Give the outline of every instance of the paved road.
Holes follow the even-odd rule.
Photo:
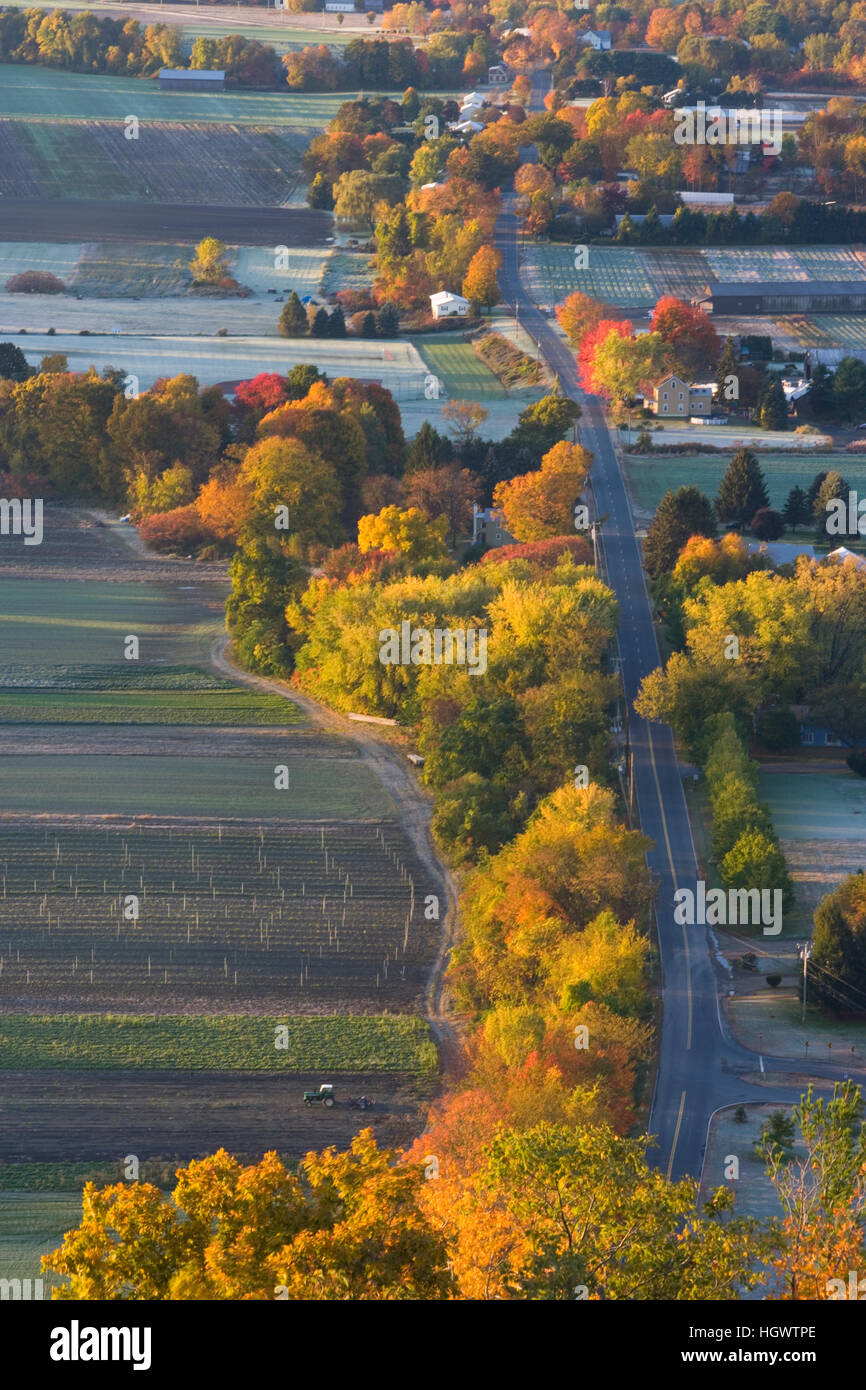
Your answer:
[[[604,518],[604,554],[608,578],[620,606],[619,644],[624,691],[628,706],[636,805],[642,830],[655,843],[647,859],[659,882],[657,917],[663,992],[663,1015],[658,1076],[649,1129],[658,1137],[657,1163],[670,1177],[699,1176],[710,1116],[719,1107],[749,1101],[784,1102],[798,1099],[802,1087],[756,1087],[748,1081],[763,1069],[758,1055],[733,1042],[722,1023],[719,1002],[720,979],[713,964],[712,943],[706,928],[677,925],[673,916],[675,887],[695,887],[698,868],[680,770],[670,729],[642,721],[631,706],[643,678],[661,663],[629,500],[600,400],[580,391],[573,355],[554,325],[540,312],[525,291],[520,276],[518,236],[511,195],[506,195],[494,238],[504,258],[499,282],[505,299],[517,310],[523,327],[535,338],[565,391],[581,404],[580,439],[594,456],[592,479],[597,515]],[[803,1073],[803,1062],[773,1058],[766,1065],[774,1073]],[[532,107],[539,110],[547,81],[546,74],[535,74]],[[810,1074],[839,1079],[843,1073],[839,1067],[810,1064]],[[866,1083],[866,1071],[851,1076]]]

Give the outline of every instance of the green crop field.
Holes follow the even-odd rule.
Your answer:
[[[430,369],[444,384],[447,400],[466,399],[484,402],[504,399],[508,394],[495,376],[478,357],[471,344],[460,339],[445,338],[429,335],[410,339]]]
[[[120,1181],[124,1175],[122,1162],[98,1163],[86,1161],[72,1162],[0,1162],[0,1193],[17,1194],[44,1192],[59,1195],[63,1192],[72,1200],[71,1194],[81,1190],[88,1181],[101,1186]],[[140,1179],[166,1190],[172,1187],[176,1164],[151,1160],[140,1164]],[[2,1206],[0,1206],[0,1226],[2,1226]]]
[[[426,1022],[415,1016],[353,1016],[270,1018],[86,1014],[60,1016],[0,1015],[0,1046],[5,1070],[174,1070],[315,1071],[319,1070],[433,1072],[437,1065],[437,1054]]]
[[[0,689],[0,724],[75,724],[245,726],[278,726],[300,722],[303,717],[297,705],[277,694],[264,694],[240,688],[228,687],[217,691],[169,691],[67,690],[45,691]]]
[[[62,1192],[29,1192],[9,1191],[0,1193],[0,1270],[4,1278],[35,1279],[43,1278],[45,1297],[52,1283],[62,1283],[58,1280],[50,1281],[43,1276],[40,1267],[40,1258],[58,1246],[65,1231],[78,1226],[82,1215],[81,1197]]]
[[[321,753],[314,757],[301,755],[278,740],[262,748],[260,756],[226,756],[217,743],[211,756],[135,756],[133,764],[122,757],[125,748],[121,740],[115,754],[64,755],[4,753],[0,775],[0,803],[5,810],[30,813],[216,816],[223,815],[268,819],[323,818],[368,820],[393,814],[393,802],[360,758]],[[289,789],[275,790],[275,766],[285,764],[289,770]]]
[[[354,99],[355,93],[291,93],[287,89],[271,91],[171,92],[161,90],[156,80],[73,73],[28,65],[0,64],[0,118],[104,120],[123,122],[128,115],[135,114],[141,122],[212,122],[270,128],[295,126],[322,130],[343,102]]]
[[[404,1008],[421,995],[438,942],[439,925],[425,918],[425,895],[435,890],[402,831],[392,821],[174,824],[105,825],[99,818],[76,824],[0,819],[0,1000],[63,998],[67,1004],[127,1009],[131,1005],[167,1012],[199,1012],[209,1000],[234,1013],[285,1007],[283,1001],[362,998]],[[355,764],[343,762],[339,783],[346,788],[347,814],[363,815],[366,787],[355,786]],[[321,762],[315,766],[319,815],[329,804],[329,775]],[[238,814],[230,777],[223,777],[223,815]],[[188,759],[183,766],[183,780],[189,780]]]
[[[137,662],[124,658],[125,640],[130,635],[139,637],[139,667],[206,663],[211,642],[224,630],[221,602],[210,599],[212,614],[209,618],[201,597],[191,597],[185,593],[160,591],[149,584],[84,582],[68,583],[48,579],[5,580],[0,593],[0,641],[3,653],[2,684],[14,684],[14,667],[43,671],[46,675],[67,665],[98,664],[115,667],[119,677]],[[46,529],[51,524],[46,513]]]
[[[642,511],[653,512],[666,491],[689,485],[696,486],[712,499],[731,458],[726,452],[717,455],[660,457],[625,456],[625,464],[628,483],[634,505]],[[842,473],[852,487],[866,492],[866,459],[856,455],[811,454],[760,454],[759,460],[765,479],[772,509],[781,509],[791,488],[795,486],[807,488],[817,473],[835,469]],[[813,534],[803,531],[798,536],[805,543],[813,541]]]

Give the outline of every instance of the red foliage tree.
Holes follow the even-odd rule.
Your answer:
[[[577,361],[583,389],[593,394],[597,394],[597,386],[593,379],[593,358],[597,347],[613,332],[624,338],[630,338],[632,334],[632,325],[627,321],[604,319],[584,334],[577,355]]]
[[[651,330],[658,333],[673,349],[676,368],[686,373],[706,369],[715,365],[721,353],[721,342],[711,321],[701,309],[692,306],[673,296],[664,296],[656,304],[651,324]]]

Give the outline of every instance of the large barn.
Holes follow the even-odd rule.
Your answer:
[[[866,278],[862,281],[821,281],[815,280],[767,282],[724,282],[707,285],[704,293],[692,302],[709,313],[726,316],[804,313],[845,313],[866,312]]]
[[[214,91],[221,91],[225,89],[225,70],[173,69],[161,69],[159,75],[160,88],[164,90],[209,92]]]

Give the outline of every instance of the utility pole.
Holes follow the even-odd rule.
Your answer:
[[[801,1021],[805,1024],[806,1016],[807,988],[808,973],[807,971],[808,961],[812,953],[812,942],[806,942],[800,946],[799,955],[803,962],[803,983],[802,1012]]]

